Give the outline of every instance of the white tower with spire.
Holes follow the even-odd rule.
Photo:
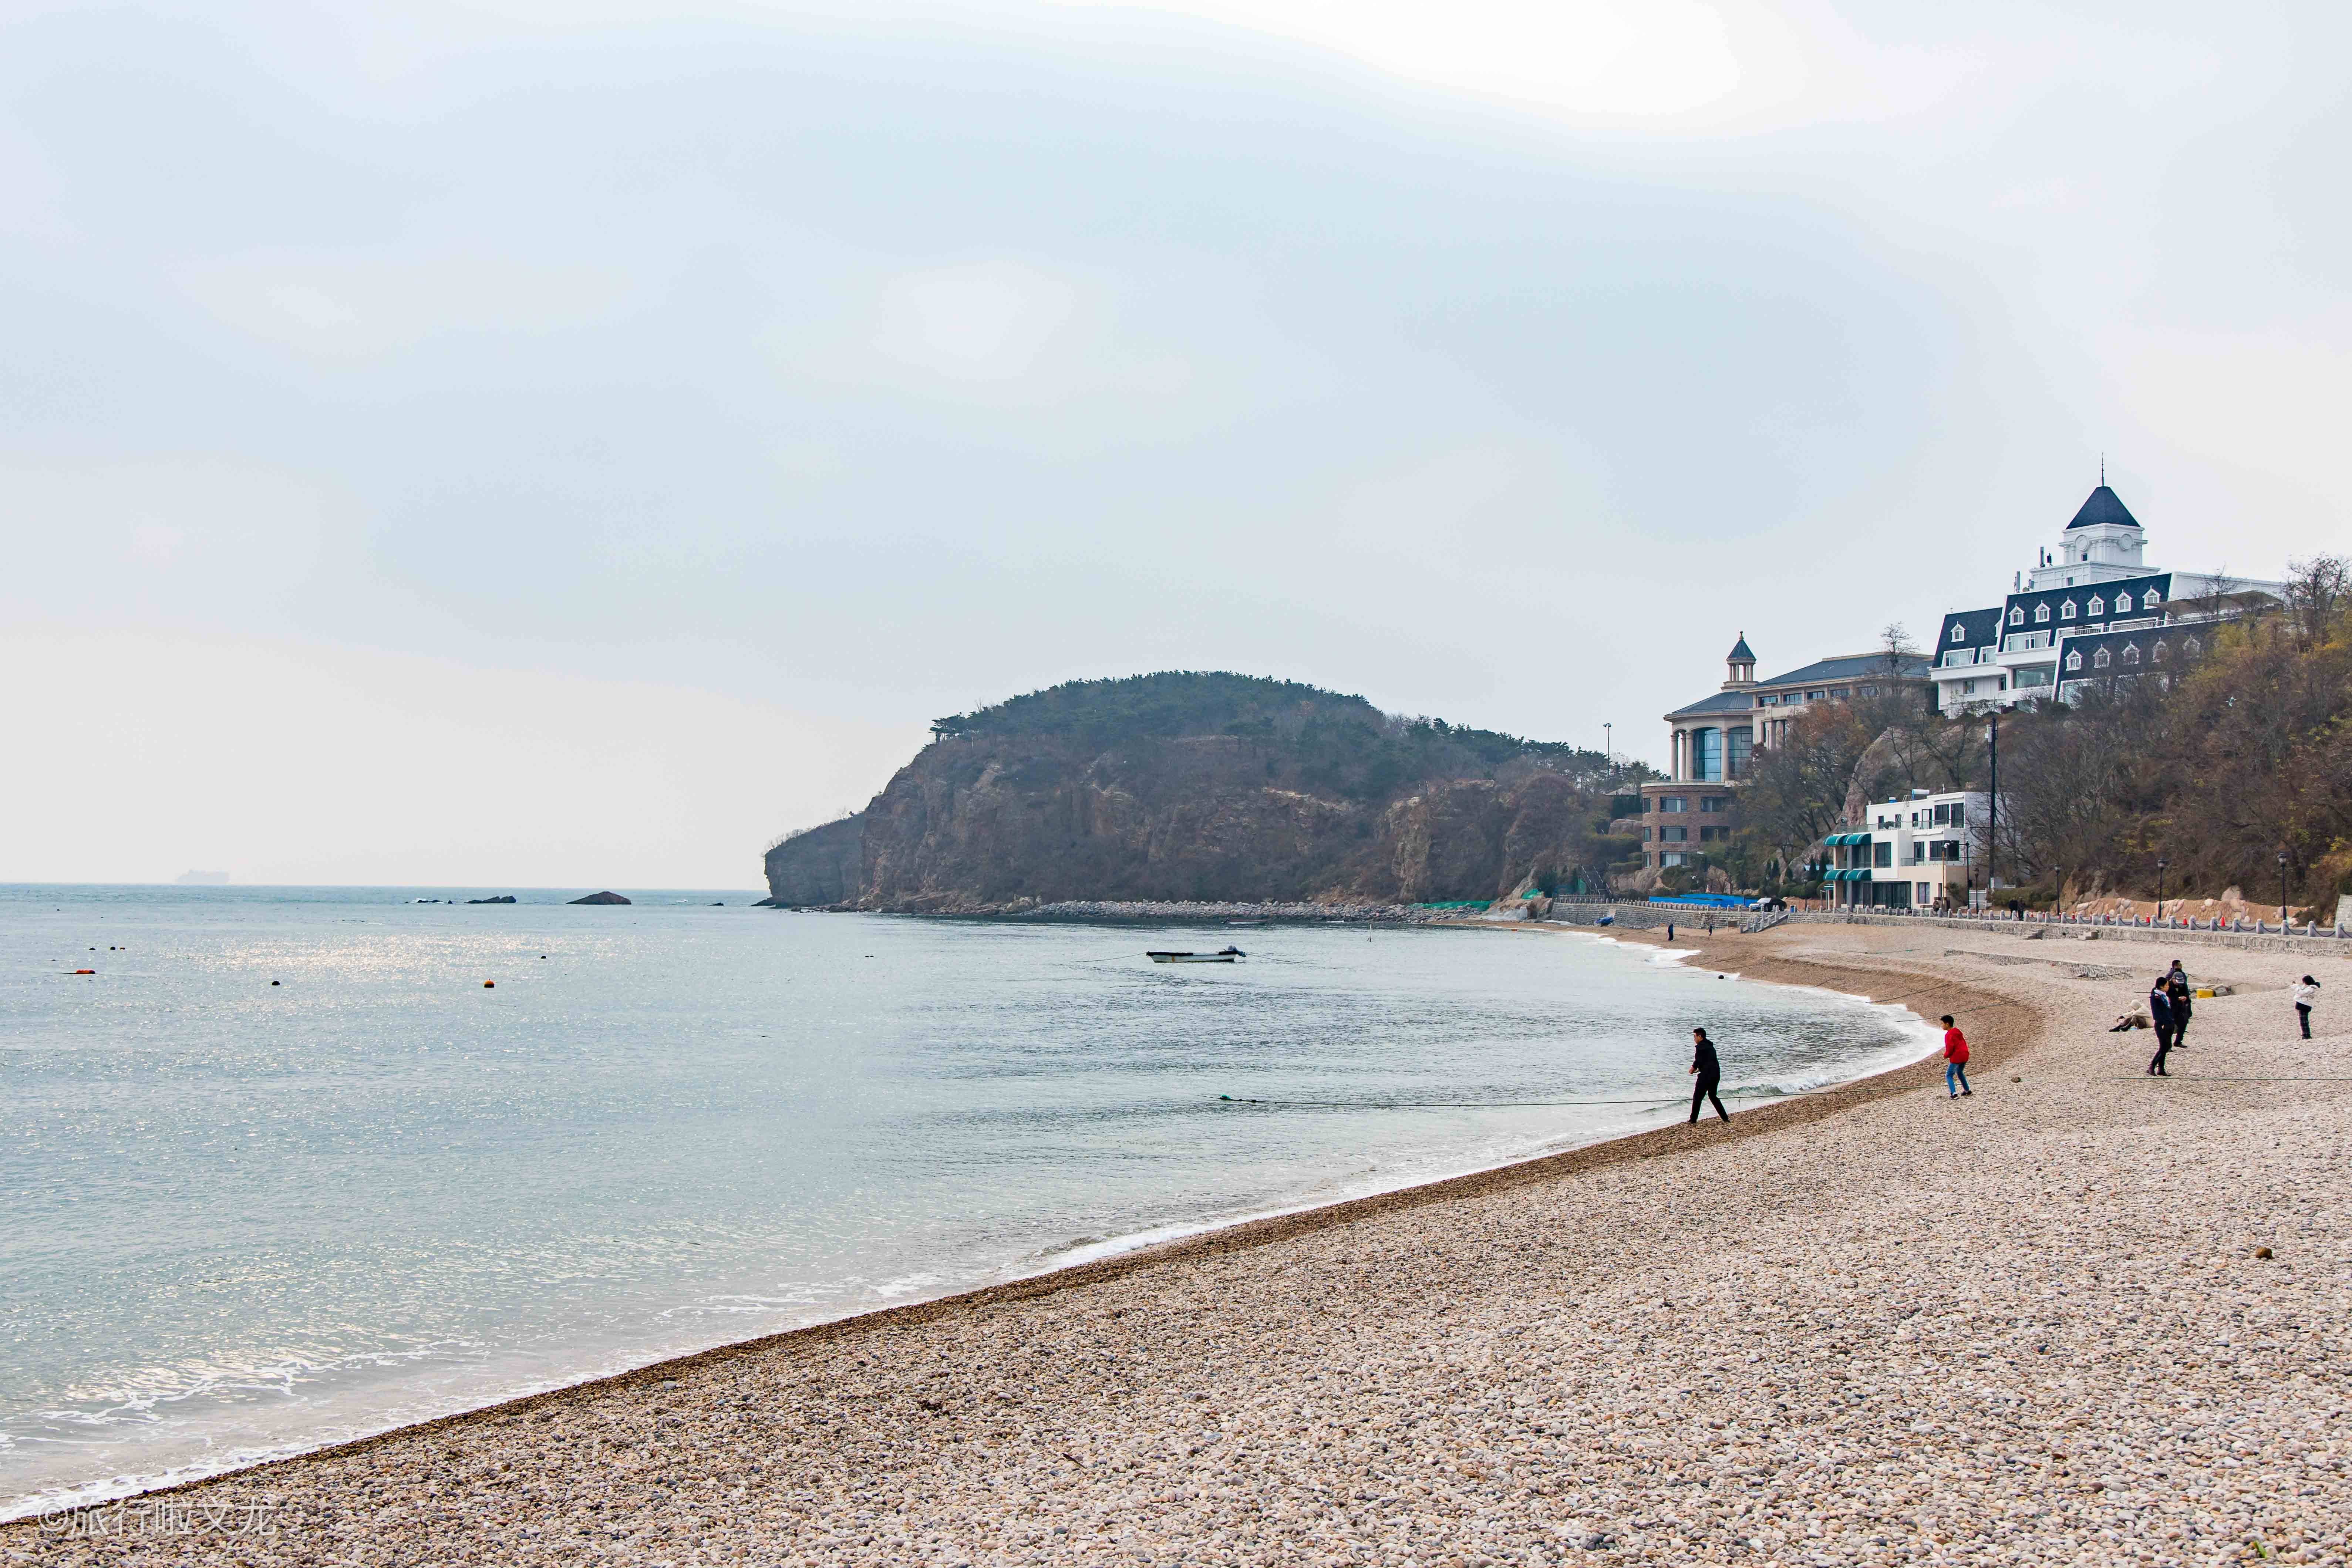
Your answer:
[[[2106,483],[2102,462],[2100,481],[2063,532],[2057,550],[2042,552],[2035,568],[2024,574],[2023,587],[2029,590],[2100,583],[2145,574],[2145,535],[2140,524]]]

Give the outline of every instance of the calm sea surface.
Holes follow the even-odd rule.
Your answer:
[[[784,913],[746,907],[753,893],[640,893],[631,908],[569,908],[551,891],[510,907],[417,903],[483,890],[0,888],[0,1513],[323,1443],[719,1342],[1003,1278],[1227,1218],[1357,1194],[1654,1124],[1686,1089],[1687,1027],[1703,1023],[1724,1047],[1727,1086],[1790,1092],[1919,1057],[1932,1041],[1909,1015],[1832,995],[1731,982],[1582,937],[1443,931],[1024,926]],[[1250,954],[1235,966],[1153,966],[1147,947],[1216,948],[1231,939]]]

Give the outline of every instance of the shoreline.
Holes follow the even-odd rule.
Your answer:
[[[2338,1131],[2352,1109],[2352,1026],[2322,1011],[2308,1046],[2295,1038],[2286,991],[2307,960],[2235,952],[2191,973],[2233,991],[2205,1004],[2169,1080],[2143,1076],[2148,1037],[2105,1032],[2147,977],[1955,932],[1809,926],[1695,943],[1695,963],[1959,1015],[1974,1044],[1975,1098],[1948,1100],[1932,1060],[1698,1126],[1675,1125],[1454,1179],[1270,1218],[990,1288],[728,1346],[176,1489],[169,1510],[263,1510],[274,1533],[234,1543],[239,1563],[579,1563],[969,1568],[1336,1564],[1862,1564],[2352,1560],[2352,1381],[2335,1348],[2352,1335],[2352,1172]],[[30,1519],[0,1529],[0,1563],[180,1563],[193,1544],[168,1535],[68,1536]]]
[[[1685,1129],[1678,1108],[1664,1126],[1607,1133],[1541,1152],[1517,1155],[1443,1175],[1409,1177],[1401,1184],[1151,1230],[1102,1240],[1022,1272],[1013,1264],[985,1283],[667,1356],[614,1372],[581,1377],[339,1441],[236,1460],[194,1474],[129,1478],[126,1490],[103,1490],[107,1482],[87,1483],[93,1495],[0,1515],[0,1541],[8,1530],[68,1515],[169,1497],[313,1460],[360,1454],[402,1439],[539,1409],[547,1402],[628,1387],[741,1355],[929,1321],[941,1313],[1045,1297],[1172,1262],[1251,1247],[1347,1224],[1370,1215],[1408,1211],[1672,1152],[1672,1135]],[[1598,944],[1655,950],[1649,960],[1715,967],[1700,946],[1643,940],[1649,934],[1536,921],[1479,920],[1447,911],[1448,918],[1400,922],[1427,928],[1579,938]],[[1751,1117],[1828,1098],[1860,1104],[1876,1094],[1848,1100],[1849,1093],[1922,1068],[1924,1057],[1807,1090],[1733,1100],[1735,1133]],[[1751,969],[1721,971],[1730,979],[1813,991],[1874,1006],[1901,1006],[1927,1026],[1919,1010],[1805,975],[1767,975]],[[1655,1103],[1662,1108],[1680,1107],[1680,1094]],[[1069,923],[1122,923],[1114,917]],[[1857,970],[1849,978],[1868,981],[1869,973]],[[1796,1122],[1832,1113],[1826,1107]]]

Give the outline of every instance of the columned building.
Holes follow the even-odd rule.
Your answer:
[[[1669,778],[1643,784],[1642,833],[1645,863],[1654,870],[1684,865],[1697,855],[1719,851],[1732,833],[1735,795],[1748,773],[1755,752],[1788,744],[1795,720],[1814,704],[1873,698],[1895,686],[1917,686],[1928,674],[1927,661],[1918,656],[1881,651],[1826,658],[1760,681],[1755,676],[1757,658],[1742,634],[1727,657],[1727,678],[1717,691],[1664,716],[1670,728]]]

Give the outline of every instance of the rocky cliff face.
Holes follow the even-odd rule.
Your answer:
[[[765,873],[772,900],[794,907],[822,907],[845,903],[856,894],[862,884],[863,817],[861,813],[792,836],[770,848],[765,858]]]
[[[1533,882],[1548,885],[1597,870],[1614,852],[1595,837],[1609,810],[1601,758],[1439,726],[1399,724],[1356,700],[1275,682],[1243,682],[1236,700],[1208,700],[1198,688],[1148,683],[1240,682],[1243,678],[1181,676],[1085,684],[1105,700],[991,722],[1019,704],[942,724],[943,731],[857,816],[785,840],[767,858],[771,892],[781,903],[911,911],[982,911],[1068,900],[1334,900],[1406,902],[1505,897]],[[1134,712],[1139,689],[1160,707]]]

